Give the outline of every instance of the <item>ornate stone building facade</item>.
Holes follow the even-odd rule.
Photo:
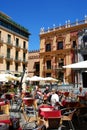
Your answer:
[[[15,74],[23,72],[27,66],[28,60],[28,39],[30,34],[27,29],[23,27],[15,22],[8,16],[3,13],[0,12],[0,73],[3,73],[10,72]]]
[[[52,76],[52,77],[56,78],[62,82],[75,83],[75,71],[74,71],[71,69],[63,69],[62,66],[65,65],[71,64],[77,62],[78,62],[78,60],[77,56],[79,55],[77,50],[78,50],[79,41],[80,37],[78,37],[79,32],[84,29],[87,28],[87,17],[85,17],[85,20],[81,21],[76,21],[76,22],[71,24],[69,20],[64,26],[55,27],[51,29],[46,30],[46,32],[42,27],[40,34],[40,76],[44,77],[48,76]]]

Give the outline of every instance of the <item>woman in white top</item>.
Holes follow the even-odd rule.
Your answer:
[[[59,102],[59,98],[58,94],[57,94],[55,89],[52,89],[51,102],[52,107],[53,106],[57,105],[55,104]]]

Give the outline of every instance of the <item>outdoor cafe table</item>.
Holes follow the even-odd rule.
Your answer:
[[[31,97],[24,97],[23,100],[23,102],[30,101],[30,102],[34,102],[35,99]]]
[[[85,95],[78,95],[78,99],[81,104],[83,104],[87,105],[87,96]]]
[[[33,102],[34,100],[34,98],[30,97],[25,97],[22,99],[24,101],[22,102],[31,101]]]
[[[58,128],[58,126],[60,122],[62,115],[61,114],[61,110],[56,110],[51,106],[47,106],[39,108],[39,116],[48,122],[48,126],[50,129],[53,128]]]
[[[21,100],[23,100],[23,105],[32,106],[33,104],[35,108],[35,99],[32,97],[25,97]]]
[[[66,107],[78,107],[80,105],[79,101],[66,100],[62,102],[63,106]]]
[[[40,117],[44,116],[44,113],[47,111],[51,111],[55,108],[54,107],[49,105],[44,104],[40,106],[39,105],[38,114]]]
[[[84,102],[85,100],[85,96],[83,95],[78,95],[79,101],[83,100]]]
[[[61,110],[54,110],[50,108],[41,108],[40,111],[40,116],[44,117],[45,119],[52,118],[59,118],[61,115]]]

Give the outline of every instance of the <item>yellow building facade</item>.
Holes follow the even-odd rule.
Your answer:
[[[75,74],[73,70],[71,69],[63,69],[62,66],[70,64],[77,62],[78,62],[76,51],[78,47],[78,32],[80,32],[80,30],[87,28],[87,19],[86,19],[82,21],[76,21],[76,22],[71,24],[68,20],[64,26],[54,27],[50,29],[48,27],[48,30],[44,30],[44,28],[41,28],[40,37],[40,76],[44,77],[51,76],[58,79],[61,83],[62,82],[74,83],[75,80],[74,75]]]
[[[15,22],[9,17],[1,12],[0,13],[0,73],[3,73],[10,72],[14,74],[19,74],[25,70],[27,66],[28,62],[28,41],[30,33],[29,34],[28,30]]]

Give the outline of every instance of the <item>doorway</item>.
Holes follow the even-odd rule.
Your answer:
[[[85,88],[87,88],[87,72],[83,72],[82,74],[83,86]]]

